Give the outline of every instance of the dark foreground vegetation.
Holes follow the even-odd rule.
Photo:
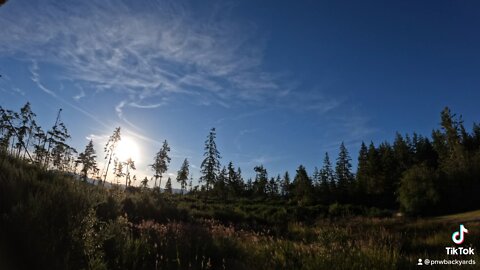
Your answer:
[[[391,214],[370,208],[335,204],[328,206],[300,206],[294,203],[284,205],[272,199],[226,201],[160,193],[145,188],[107,189],[82,182],[64,173],[47,171],[11,156],[0,155],[0,269],[406,269],[415,268],[418,258],[446,259],[444,246],[451,246],[451,233],[458,229],[459,221],[469,228],[477,228],[480,224],[478,211],[469,216],[421,219],[383,217]],[[471,233],[463,246],[470,246],[480,242],[479,234]],[[479,259],[477,254],[466,259]],[[464,265],[461,269],[475,269]]]

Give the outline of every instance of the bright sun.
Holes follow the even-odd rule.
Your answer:
[[[135,163],[139,163],[140,153],[139,148],[137,143],[133,140],[131,138],[122,136],[121,140],[120,140],[115,152],[117,157],[120,161],[125,161],[129,158],[131,158]]]

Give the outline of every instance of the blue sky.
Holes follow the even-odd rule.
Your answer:
[[[15,110],[29,100],[45,129],[53,124],[57,109],[63,108],[62,118],[73,135],[71,144],[81,151],[91,137],[97,147],[101,162],[103,144],[116,126],[122,126],[125,135],[136,141],[141,153],[137,161],[138,178],[152,174],[147,167],[163,140],[168,140],[172,148],[170,174],[173,178],[185,157],[192,161],[194,178],[198,177],[205,139],[210,127],[216,127],[223,165],[232,160],[249,178],[255,165],[264,164],[272,176],[288,170],[292,173],[299,164],[304,164],[310,172],[322,163],[324,153],[328,151],[334,160],[340,142],[344,140],[355,162],[361,141],[392,141],[396,131],[428,135],[438,125],[440,112],[445,105],[463,116],[468,127],[480,118],[480,66],[479,3],[471,1],[272,1],[36,1],[16,0],[0,6],[0,105]]]

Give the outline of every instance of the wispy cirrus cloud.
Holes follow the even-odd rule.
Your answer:
[[[161,106],[178,95],[187,95],[193,103],[204,105],[216,104],[228,108],[234,103],[267,103],[287,107],[300,102],[307,103],[302,108],[323,112],[340,105],[326,97],[318,98],[317,92],[313,92],[314,98],[305,98],[297,90],[299,84],[286,75],[269,72],[263,65],[266,40],[252,23],[232,20],[231,13],[232,4],[220,1],[204,3],[212,8],[199,11],[191,8],[190,2],[165,0],[136,2],[128,1],[30,1],[17,5],[12,4],[1,10],[0,23],[0,55],[15,55],[34,60],[51,63],[61,68],[60,78],[73,81],[84,88],[79,94],[70,95],[76,100],[97,92],[109,91],[123,95],[123,105],[118,107],[130,106],[139,109],[153,109]],[[46,92],[51,95],[56,92]]]
[[[77,101],[78,101],[86,96],[85,91],[83,88],[84,87],[78,86],[77,87],[79,88],[80,92],[77,94],[73,96],[73,99]]]
[[[40,89],[53,97],[57,98],[57,96],[54,91],[48,88],[42,84],[40,80],[40,76],[38,72],[39,68],[37,62],[38,61],[32,61],[32,66],[30,67],[31,79],[38,87]]]
[[[151,1],[137,5],[129,1],[61,1],[31,1],[20,8],[13,7],[0,17],[2,28],[0,38],[0,53],[21,55],[24,57],[55,64],[62,68],[65,79],[73,79],[96,91],[111,91],[128,95],[128,101],[133,106],[139,108],[153,108],[157,106],[138,106],[143,99],[161,100],[173,94],[183,94],[198,97],[206,95],[223,104],[239,99],[246,100],[259,100],[274,96],[281,86],[273,75],[262,70],[262,61],[263,55],[262,42],[253,41],[262,38],[253,34],[255,29],[230,22],[228,11],[220,7],[205,15],[197,14],[186,5],[173,1]],[[44,88],[40,88],[48,94],[55,95]],[[214,6],[221,6],[222,2],[214,2]],[[75,95],[78,100],[83,95]]]
[[[253,104],[260,105],[236,117],[252,117],[265,110],[283,110],[319,113],[323,116],[337,113],[339,108],[345,108],[346,99],[324,95],[322,89],[305,89],[299,80],[290,78],[288,70],[282,73],[272,72],[266,68],[264,54],[267,41],[262,32],[253,23],[234,19],[231,12],[232,5],[223,1],[214,1],[201,4],[210,7],[199,10],[191,7],[192,2],[167,0],[129,1],[88,1],[18,0],[0,8],[0,56],[14,56],[34,63],[31,68],[31,80],[45,93],[69,105],[103,125],[108,126],[93,115],[82,108],[82,102],[92,95],[106,92],[115,94],[112,107],[119,118],[140,135],[142,129],[128,119],[128,109],[147,110],[162,107],[180,97],[195,105],[214,105],[229,108],[239,104]],[[56,67],[55,79],[73,82],[81,92],[62,93],[50,87],[44,77],[40,77],[39,66],[43,71],[44,64]],[[353,121],[349,116],[350,112],[347,107],[339,119],[341,129],[348,134],[352,129],[356,133],[369,132],[367,121]],[[146,141],[154,141],[147,137],[143,136]],[[223,120],[217,120],[218,124],[222,124]]]

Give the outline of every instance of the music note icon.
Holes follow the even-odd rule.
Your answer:
[[[462,244],[464,240],[464,234],[467,233],[468,233],[468,231],[463,224],[460,225],[460,229],[459,231],[455,231],[452,235],[452,241],[456,244]]]

